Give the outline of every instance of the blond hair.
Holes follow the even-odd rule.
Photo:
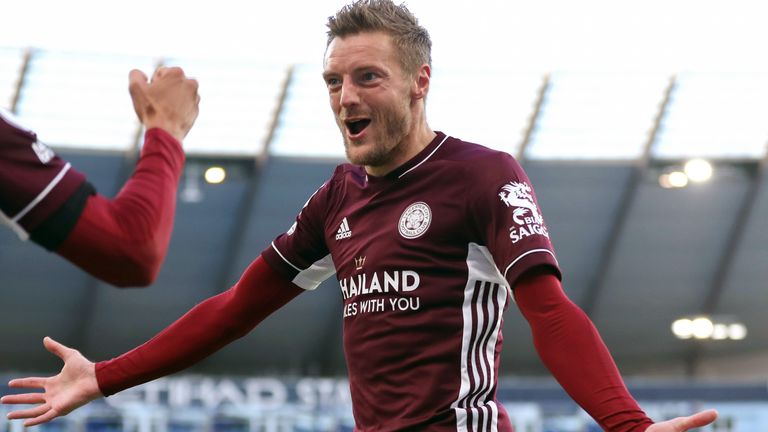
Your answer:
[[[418,20],[407,8],[404,4],[396,5],[390,0],[358,0],[353,3],[346,5],[333,16],[328,18],[327,46],[336,38],[368,32],[383,32],[390,35],[399,53],[400,62],[404,72],[414,74],[422,64],[427,64],[431,66],[431,40],[426,29],[418,24]]]

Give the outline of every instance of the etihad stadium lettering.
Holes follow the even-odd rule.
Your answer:
[[[350,403],[348,381],[326,378],[280,379],[269,377],[235,378],[224,378],[201,376],[180,376],[182,377],[163,378],[126,390],[101,401],[115,408],[127,408],[134,407],[138,404],[145,404],[157,407],[163,406],[176,410],[189,408],[209,410],[230,406],[239,407],[252,407],[261,410],[278,410],[297,406],[309,409],[317,409],[340,404],[345,405]]]
[[[343,297],[346,300],[356,296],[397,292],[411,292],[418,288],[420,283],[420,276],[415,271],[407,270],[384,272],[375,272],[371,274],[361,274],[339,280],[340,285]]]

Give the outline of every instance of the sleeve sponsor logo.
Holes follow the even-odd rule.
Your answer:
[[[48,164],[55,156],[53,150],[43,143],[39,141],[35,141],[32,145],[32,148],[39,160],[44,164]]]
[[[533,197],[532,189],[526,182],[511,182],[503,186],[498,194],[501,200],[508,208],[512,208],[512,219],[514,224],[510,229],[510,238],[514,244],[527,237],[534,235],[542,235],[548,238],[549,234]]]
[[[11,126],[28,134],[35,137],[35,141],[31,147],[42,164],[48,164],[55,156],[55,154],[51,148],[36,139],[36,135],[31,129],[19,123],[18,119],[10,112],[0,107],[0,119]]]

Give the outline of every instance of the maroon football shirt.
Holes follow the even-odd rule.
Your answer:
[[[357,429],[363,431],[419,430],[442,431],[512,431],[505,409],[495,400],[503,313],[511,298],[509,287],[524,271],[538,265],[550,265],[559,273],[549,236],[527,175],[510,155],[440,134],[417,156],[384,177],[368,177],[362,168],[347,164],[337,167],[331,179],[311,197],[288,232],[278,237],[263,254],[269,265],[308,291],[336,272],[343,300],[344,344]]]
[[[29,238],[29,234],[62,206],[85,182],[85,177],[54,153],[49,147],[37,140],[35,133],[18,124],[10,113],[0,109],[0,222],[6,222],[23,240]]]

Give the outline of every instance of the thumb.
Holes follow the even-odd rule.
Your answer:
[[[148,87],[148,78],[141,70],[134,69],[129,72],[129,90],[133,103],[135,111],[140,120],[143,120],[147,103],[147,99],[146,95]]]
[[[46,349],[53,354],[60,358],[60,359],[65,360],[65,356],[67,355],[68,348],[65,346],[49,337],[45,337],[43,342]]]
[[[687,417],[681,418],[677,426],[683,429],[680,430],[688,430],[688,429],[701,427],[709,424],[713,422],[717,419],[718,415],[717,411],[713,410],[707,410],[692,415]]]

